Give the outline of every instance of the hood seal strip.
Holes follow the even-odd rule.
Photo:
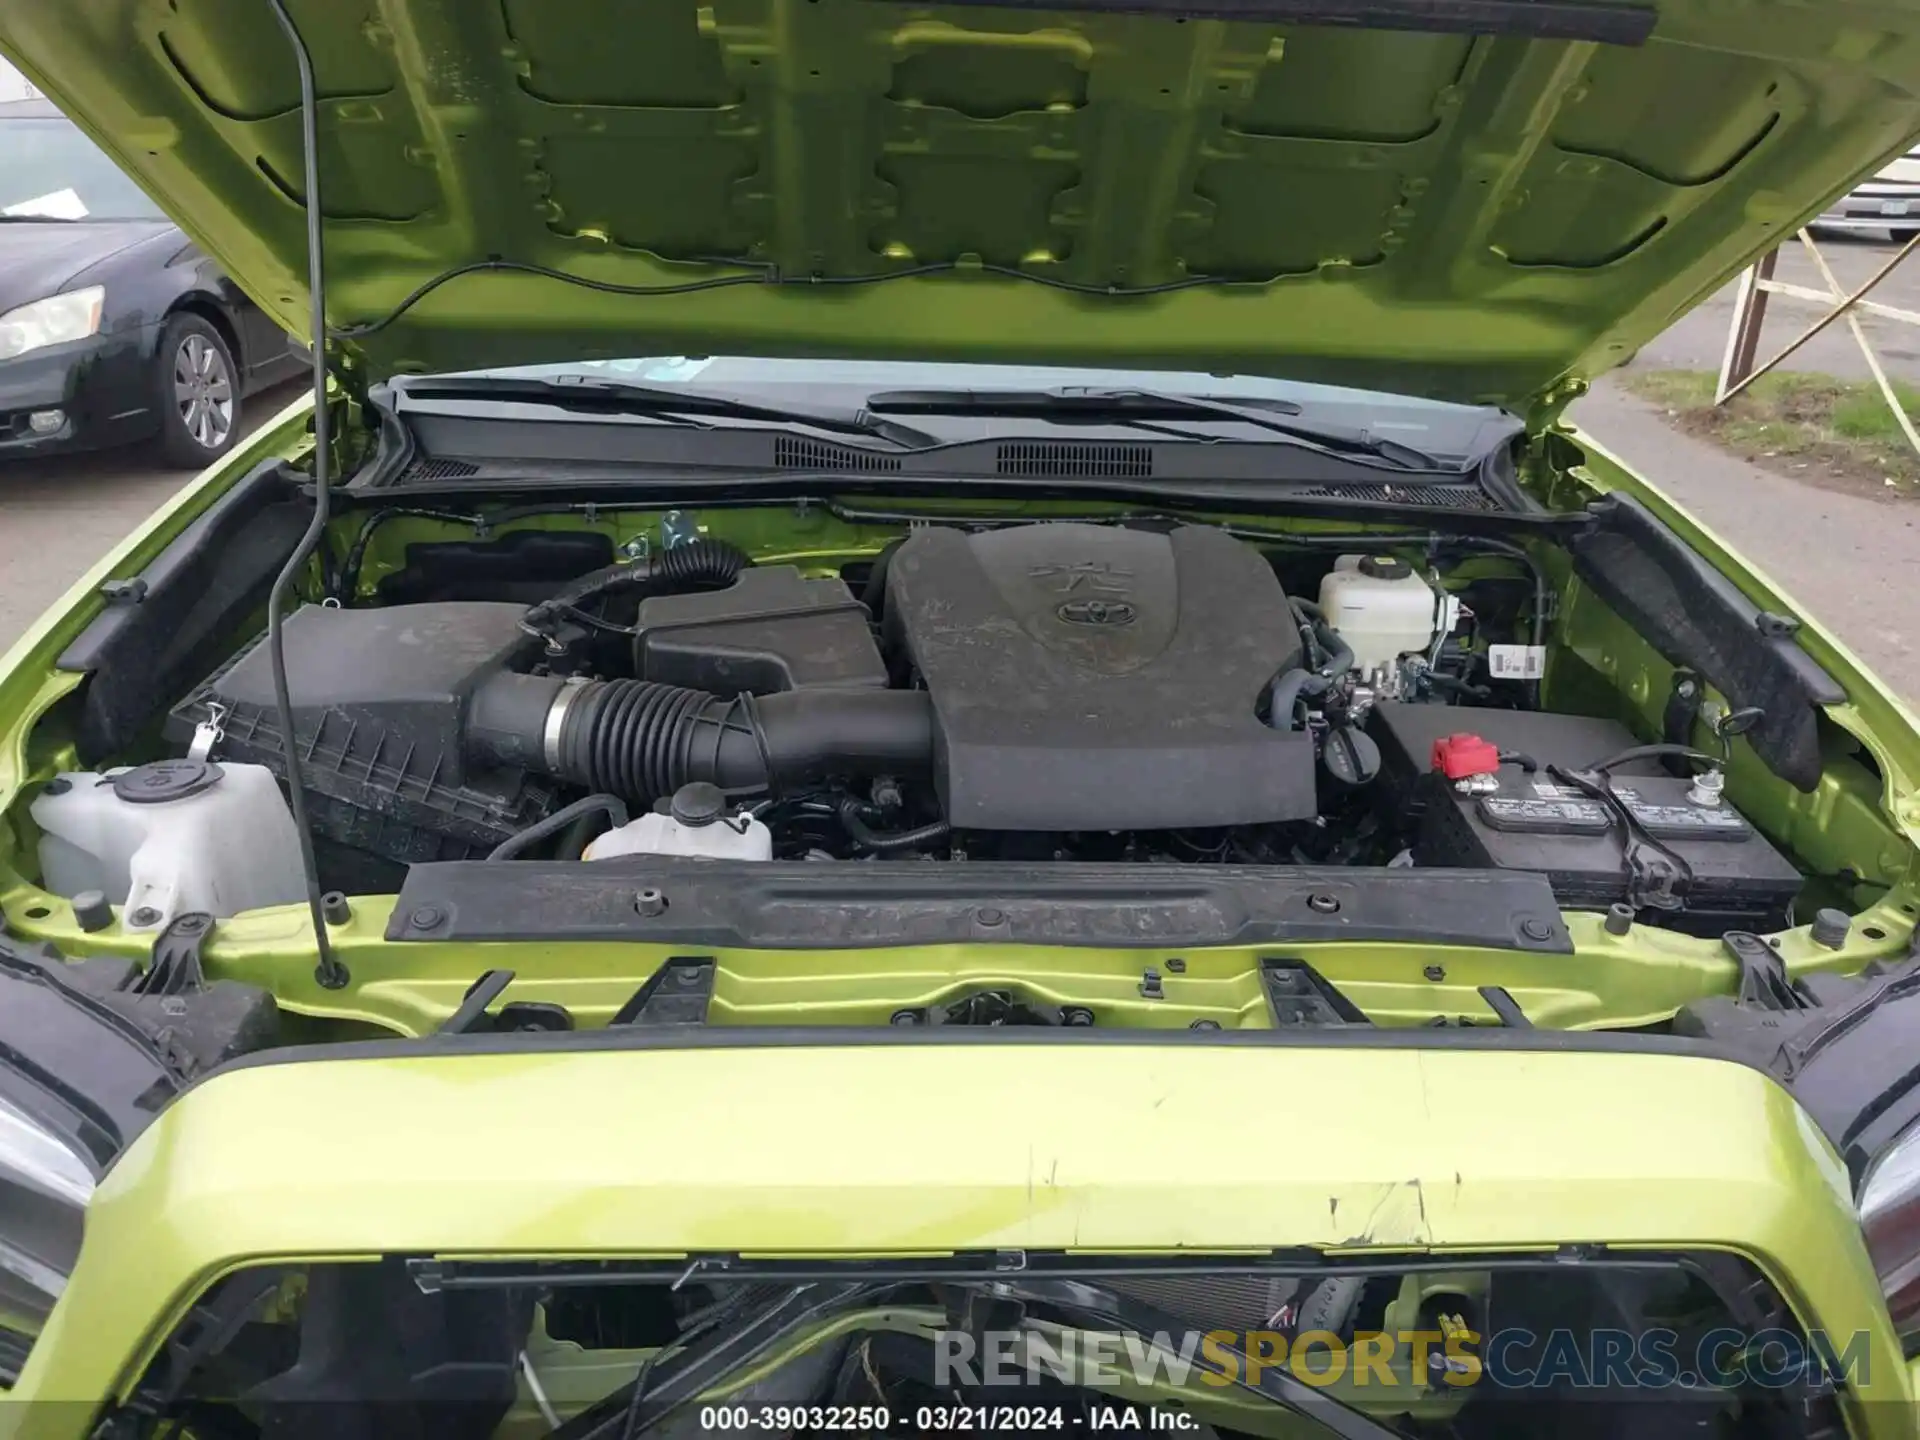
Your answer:
[[[1172,12],[1184,18],[1291,25],[1334,25],[1383,30],[1516,36],[1640,46],[1650,37],[1658,17],[1654,9],[1581,0],[951,0],[956,4],[989,5],[995,8],[1156,15]]]

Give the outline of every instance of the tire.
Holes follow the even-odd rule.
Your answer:
[[[170,318],[163,330],[153,362],[152,379],[160,421],[158,448],[162,461],[173,468],[199,471],[231,450],[240,433],[241,403],[238,367],[225,340],[214,326],[198,315],[181,311]]]

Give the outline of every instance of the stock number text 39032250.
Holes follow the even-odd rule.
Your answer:
[[[850,1435],[1031,1432],[1058,1433],[1081,1428],[1063,1407],[1040,1405],[976,1405],[954,1404],[924,1405],[896,1413],[883,1406],[866,1405],[754,1406],[722,1404],[702,1407],[699,1414],[700,1429],[710,1433],[842,1433]]]

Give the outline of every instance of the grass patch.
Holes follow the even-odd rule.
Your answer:
[[[1920,496],[1920,455],[1910,445],[1876,385],[1869,381],[1854,382],[1819,373],[1774,372],[1762,377],[1725,407],[1713,406],[1716,377],[1710,371],[1628,371],[1620,377],[1633,393],[1665,410],[1676,424],[1762,466],[1800,479],[1884,495]],[[1920,423],[1920,390],[1895,381],[1895,389],[1910,416]]]

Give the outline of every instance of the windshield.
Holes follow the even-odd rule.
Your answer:
[[[70,120],[57,116],[0,118],[0,215],[69,220],[160,220],[165,216]]]

